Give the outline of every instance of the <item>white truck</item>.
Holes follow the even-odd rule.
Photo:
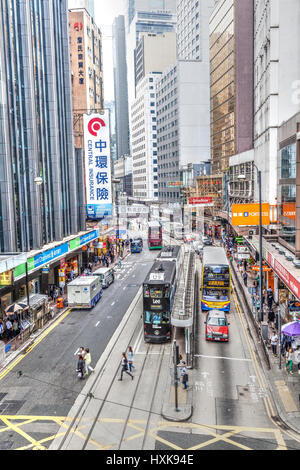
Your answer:
[[[67,288],[68,296],[68,306],[75,309],[89,309],[93,308],[100,299],[103,293],[102,284],[100,278],[96,276],[82,276],[77,278],[68,284]]]

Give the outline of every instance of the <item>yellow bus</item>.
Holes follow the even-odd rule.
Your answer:
[[[201,307],[202,311],[208,311],[214,309],[218,309],[226,312],[230,311],[231,290],[231,276],[229,263],[224,248],[208,246],[203,248],[203,263],[201,289]]]

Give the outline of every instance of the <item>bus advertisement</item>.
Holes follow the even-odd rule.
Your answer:
[[[230,311],[231,288],[231,280],[230,267],[224,249],[216,247],[204,247],[203,254],[203,264],[201,290],[201,307],[202,311],[208,311],[214,309],[218,309],[226,312]]]
[[[162,228],[161,223],[157,221],[152,221],[154,222],[149,222],[148,227],[148,246],[150,250],[158,249],[162,249],[163,242],[162,239]]]

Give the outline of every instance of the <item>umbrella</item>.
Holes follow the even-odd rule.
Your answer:
[[[300,336],[300,322],[296,321],[295,321],[288,323],[282,327],[282,333],[289,336]]]
[[[26,308],[27,308],[27,304],[21,303],[15,303],[11,305],[5,310],[5,313],[8,315],[13,315],[17,312]]]

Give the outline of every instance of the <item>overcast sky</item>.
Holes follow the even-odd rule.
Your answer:
[[[112,46],[112,24],[115,17],[120,14],[124,14],[124,0],[95,0],[95,21],[102,31],[103,39],[104,86],[104,97],[105,101],[110,101],[114,99],[113,69]]]

